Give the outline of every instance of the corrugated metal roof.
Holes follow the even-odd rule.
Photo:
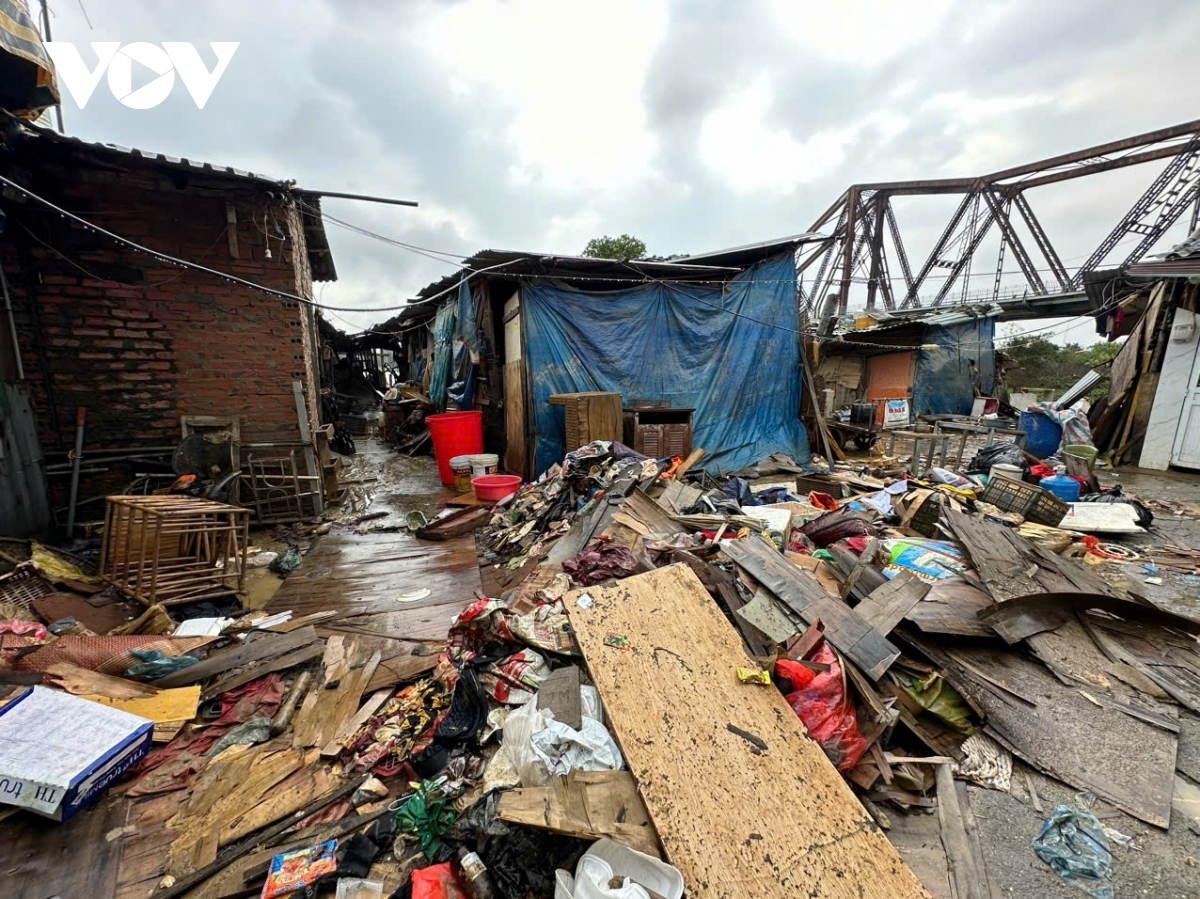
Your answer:
[[[41,138],[59,144],[118,157],[125,157],[152,163],[169,168],[202,174],[251,181],[278,189],[290,189],[296,182],[271,178],[231,167],[166,155],[104,142],[91,142],[79,137],[61,134],[51,129],[26,122],[21,125]]]
[[[1200,277],[1200,255],[1190,256],[1140,262],[1129,267],[1127,274],[1136,277],[1161,278],[1183,278]]]
[[[294,196],[302,201],[301,218],[313,281],[337,281],[337,274],[320,210],[321,195],[297,190],[294,181],[280,180],[231,167],[124,147],[110,143],[90,142],[78,137],[61,134],[51,129],[21,121],[20,127],[38,140],[45,140],[62,147],[111,161],[146,163],[161,169],[186,172],[190,175],[247,183]]]
[[[796,235],[704,253],[694,254],[670,258],[674,262],[696,263],[701,262],[720,265],[745,266],[764,260],[790,248],[794,248],[802,244],[824,240],[828,237],[818,232],[807,232]]]

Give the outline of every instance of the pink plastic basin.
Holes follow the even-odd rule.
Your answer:
[[[518,491],[522,482],[522,477],[513,475],[486,475],[472,479],[472,485],[478,499],[491,502],[497,502]]]

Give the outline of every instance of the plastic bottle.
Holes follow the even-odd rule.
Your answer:
[[[1080,486],[1079,482],[1061,473],[1042,478],[1039,483],[1040,487],[1049,491],[1062,500],[1069,503],[1078,502],[1080,495]]]
[[[474,852],[462,852],[459,859],[464,884],[471,899],[498,899],[498,895],[490,879],[487,869],[479,855]]]

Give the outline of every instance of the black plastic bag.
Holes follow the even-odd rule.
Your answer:
[[[1009,464],[1019,466],[1025,473],[1030,468],[1021,448],[1013,443],[1003,443],[981,448],[972,460],[968,469],[972,472],[989,472],[992,466],[998,464]]]
[[[1116,485],[1109,492],[1089,494],[1080,497],[1079,502],[1112,503],[1128,504],[1133,506],[1137,513],[1137,524],[1144,528],[1149,528],[1153,521],[1153,515],[1149,508],[1140,502],[1123,494],[1122,485]]]

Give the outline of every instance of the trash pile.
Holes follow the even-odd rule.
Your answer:
[[[1138,531],[1153,523],[1151,510],[1118,488],[1102,492],[1078,477],[1070,504],[1037,484],[1057,475],[1009,444],[982,452],[963,473],[935,467],[919,477],[878,478],[862,471],[766,460],[762,468],[719,480],[699,471],[684,479],[670,478],[671,460],[647,460],[637,484],[598,463],[549,517],[537,517],[572,482],[559,471],[522,491],[509,509],[499,509],[486,535],[497,563],[508,538],[526,541],[507,564],[514,568],[540,558],[540,567],[504,598],[537,610],[557,608],[569,579],[566,612],[576,630],[595,585],[633,585],[672,565],[687,567],[741,637],[741,653],[712,661],[748,691],[772,684],[876,822],[887,829],[894,814],[914,814],[944,805],[955,778],[1007,793],[1012,787],[1013,757],[1156,828],[1169,826],[1179,717],[1200,712],[1198,623],[1151,607],[1119,568],[1136,554],[1103,535],[1126,532],[1092,510],[1118,507]],[[1047,821],[1037,854],[1067,880],[1082,866],[1111,881],[1112,865],[1064,859],[1062,836],[1051,852],[1049,836],[1083,813],[1060,807]],[[634,654],[646,650],[624,634],[610,633],[601,647]],[[1185,565],[1195,553],[1180,547],[1161,550]],[[1009,457],[1018,477],[988,471]],[[662,835],[661,809],[648,802],[651,819]],[[668,678],[653,689],[674,692],[681,681]],[[636,458],[623,453],[626,474]],[[618,743],[630,748],[616,721]],[[563,471],[581,473],[568,459]],[[586,652],[585,675],[595,659]]]
[[[937,812],[952,872],[986,872],[969,832],[969,798],[955,780],[1003,791],[1034,788],[1014,781],[1013,756],[1082,795],[1077,807],[1048,808],[1042,832],[1029,834],[1030,850],[1062,878],[1105,896],[1124,842],[1089,811],[1092,796],[1155,828],[1169,827],[1181,713],[1200,713],[1200,623],[1156,609],[1105,576],[1115,545],[1039,520],[1039,508],[1006,497],[1026,487],[936,468],[919,477],[885,478],[778,457],[720,479],[679,459],[650,460],[617,443],[596,442],[578,450],[474,523],[483,566],[516,575],[502,595],[479,597],[454,618],[443,643],[363,630],[345,613],[245,613],[175,622],[160,605],[107,629],[86,598],[73,601],[79,616],[55,617],[45,598],[18,598],[3,608],[0,647],[0,802],[61,822],[106,799],[128,803],[125,856],[139,858],[142,895],[171,899],[204,885],[205,895],[389,897],[657,897],[808,894],[836,869],[866,896],[927,895],[883,834],[903,816]],[[101,594],[85,569],[43,552],[36,579]]]

